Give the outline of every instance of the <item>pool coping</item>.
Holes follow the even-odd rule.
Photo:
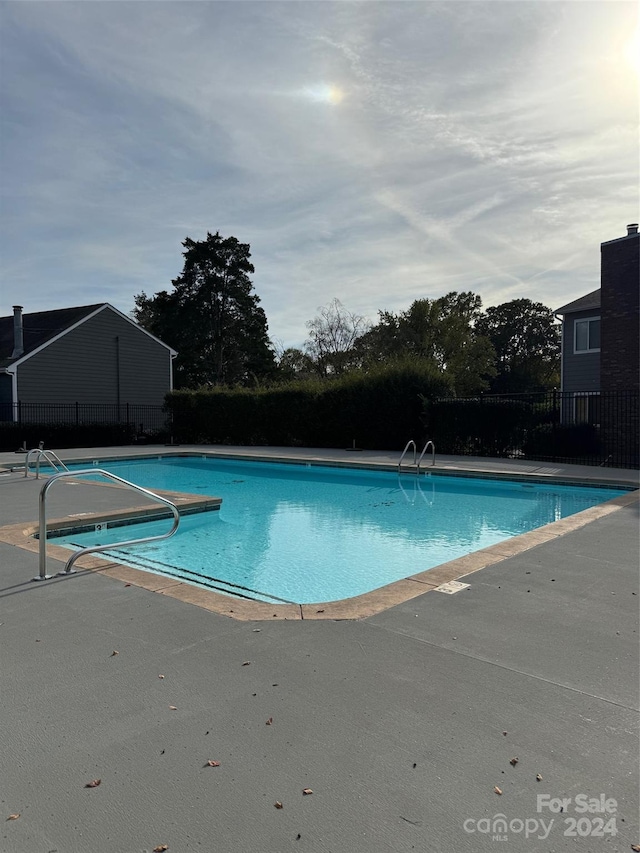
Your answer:
[[[507,472],[461,471],[429,466],[433,475],[540,482],[597,487],[616,487],[627,489],[625,493],[588,509],[477,551],[355,597],[335,601],[306,604],[275,604],[232,597],[196,585],[92,555],[81,558],[75,565],[79,572],[95,572],[126,584],[171,597],[240,621],[287,620],[356,620],[366,618],[429,592],[438,591],[445,584],[467,578],[480,570],[569,533],[627,506],[640,503],[640,490],[614,480],[591,479],[582,475],[556,477],[544,474]],[[164,456],[226,459],[375,470],[396,471],[398,466],[385,462],[297,458],[293,456],[263,457],[251,454],[204,451],[177,451],[168,447],[164,453],[157,452],[132,456],[114,455],[107,460],[154,459]],[[147,504],[124,509],[86,513],[75,513],[46,522],[48,531],[76,529],[107,521],[127,523],[162,515],[157,504]],[[177,504],[181,515],[194,512],[219,510],[221,498],[160,490],[155,491]],[[37,523],[0,526],[0,541],[33,552],[38,552]],[[67,563],[69,550],[47,540],[47,557]],[[64,461],[75,463],[94,461],[95,457],[78,457]]]

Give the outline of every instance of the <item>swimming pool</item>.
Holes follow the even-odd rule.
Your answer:
[[[622,489],[575,486],[457,476],[401,474],[387,471],[208,458],[161,457],[156,460],[128,460],[101,462],[100,467],[147,488],[171,490],[222,497],[221,510],[182,517],[178,533],[171,540],[106,552],[122,563],[226,593],[260,601],[297,603],[329,602],[356,596],[568,516],[625,493]],[[71,548],[115,542],[124,538],[122,528],[107,528],[99,532],[84,532],[57,538],[56,543]],[[166,529],[167,521],[135,524],[135,536],[148,536]]]

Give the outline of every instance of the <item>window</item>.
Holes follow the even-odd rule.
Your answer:
[[[595,317],[576,320],[574,324],[574,353],[580,353],[595,352],[600,351],[600,317]]]
[[[591,392],[593,393],[577,394],[574,395],[574,423],[585,423],[598,426],[600,422],[600,397],[599,392]]]

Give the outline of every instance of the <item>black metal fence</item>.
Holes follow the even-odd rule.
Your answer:
[[[32,449],[44,440],[45,446],[54,448],[122,445],[140,442],[164,441],[170,438],[170,416],[163,407],[139,404],[35,403],[19,402],[15,404],[0,404],[0,450],[16,450],[24,445]]]
[[[638,391],[575,394],[551,391],[531,394],[483,395],[471,398],[448,398],[425,402],[426,436],[434,440],[439,453],[513,458],[617,467],[639,468],[640,464],[640,401]],[[174,434],[171,414],[162,407],[138,404],[18,403],[0,405],[0,450],[16,450],[24,445],[35,447],[43,440],[47,447],[61,448],[153,443],[184,439],[181,428]]]
[[[471,398],[453,398],[441,399],[426,404],[426,423],[428,436],[434,440],[439,453],[516,458],[556,462],[635,468],[639,467],[639,395],[637,391],[590,393],[572,393],[555,391],[538,393],[502,395],[481,395]]]

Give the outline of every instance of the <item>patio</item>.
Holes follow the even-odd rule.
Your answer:
[[[0,849],[9,853],[141,853],[158,848],[170,851],[387,853],[495,850],[498,839],[508,851],[627,851],[640,842],[638,774],[639,627],[638,496],[596,519],[466,576],[469,589],[453,595],[430,592],[359,620],[276,619],[238,620],[94,571],[33,584],[38,567],[36,553],[0,541],[2,580],[0,623],[4,755]],[[483,459],[438,459],[438,468],[637,483],[638,472]],[[0,526],[34,523],[39,483],[15,473],[0,476]],[[52,489],[50,517],[137,501],[99,486]],[[265,448],[205,448],[248,455],[393,465],[399,454]],[[168,452],[166,447],[60,451],[62,459]],[[0,454],[0,466],[9,469],[24,460],[15,454]]]

